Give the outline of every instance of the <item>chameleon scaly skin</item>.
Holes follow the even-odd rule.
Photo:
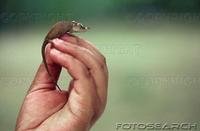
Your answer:
[[[49,75],[52,79],[57,88],[61,91],[61,90],[57,83],[55,79],[49,70],[48,67],[45,56],[45,51],[46,45],[49,43],[53,43],[50,41],[56,38],[60,38],[59,37],[65,34],[70,34],[76,32],[84,32],[88,30],[89,28],[84,26],[80,23],[73,21],[60,21],[56,23],[50,30],[47,34],[42,45],[41,51],[42,53],[42,58],[46,69]]]

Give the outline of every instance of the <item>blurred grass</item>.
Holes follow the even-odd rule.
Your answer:
[[[200,44],[200,31],[198,26],[194,27],[175,25],[171,25],[165,24],[157,26],[141,26],[135,25],[130,22],[103,21],[105,22],[92,22],[87,24],[91,26],[92,30],[79,36],[92,41],[106,57],[110,75],[109,84],[109,88],[108,103],[105,112],[93,129],[95,131],[100,131],[104,130],[111,131],[115,130],[115,124],[118,122],[193,122],[199,122],[200,105],[200,101],[199,97],[200,93],[200,58],[199,54]],[[0,41],[1,45],[0,52],[0,83],[1,87],[0,98],[0,130],[5,131],[10,131],[14,129],[17,113],[28,88],[41,61],[41,57],[40,50],[43,39],[49,27],[44,26],[33,27],[32,26],[22,29],[4,31],[0,32]],[[70,79],[66,72],[62,72],[62,76],[60,82],[62,87],[65,87]]]

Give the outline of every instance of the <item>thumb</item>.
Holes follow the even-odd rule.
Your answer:
[[[51,43],[47,44],[46,48],[45,55],[46,60],[49,71],[51,73],[51,77],[48,73],[46,68],[45,67],[44,62],[41,63],[38,70],[32,83],[32,85],[38,85],[36,86],[32,86],[32,88],[28,90],[31,91],[41,89],[48,89],[46,88],[53,89],[51,88],[55,89],[56,88],[55,85],[54,81],[58,82],[56,81],[58,80],[61,70],[61,66],[58,65],[53,62],[50,56],[51,44],[49,44]]]

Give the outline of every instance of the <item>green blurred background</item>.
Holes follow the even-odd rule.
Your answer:
[[[108,103],[104,114],[92,129],[92,131],[114,131],[117,123],[139,123],[141,122],[146,123],[158,122],[179,123],[183,122],[198,123],[198,130],[200,130],[199,124],[200,118],[200,101],[199,97],[200,93],[200,57],[199,53],[200,45],[200,32],[199,28],[200,16],[200,0],[194,0],[114,0],[95,0],[91,1],[87,0],[83,1],[79,0],[70,1],[62,0],[51,0],[47,1],[37,0],[32,1],[28,0],[9,0],[0,2],[0,88],[0,131],[9,131],[14,130],[16,118],[22,101],[38,67],[42,60],[40,52],[41,45],[45,35],[49,28],[58,20],[75,20],[91,27],[89,32],[78,35],[90,41],[106,56],[110,74]],[[66,87],[70,78],[65,71],[63,71],[59,82],[62,87]]]

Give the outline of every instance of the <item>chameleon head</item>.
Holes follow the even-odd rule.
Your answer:
[[[72,32],[84,32],[88,30],[90,28],[85,26],[84,26],[80,23],[73,21],[72,22]]]

